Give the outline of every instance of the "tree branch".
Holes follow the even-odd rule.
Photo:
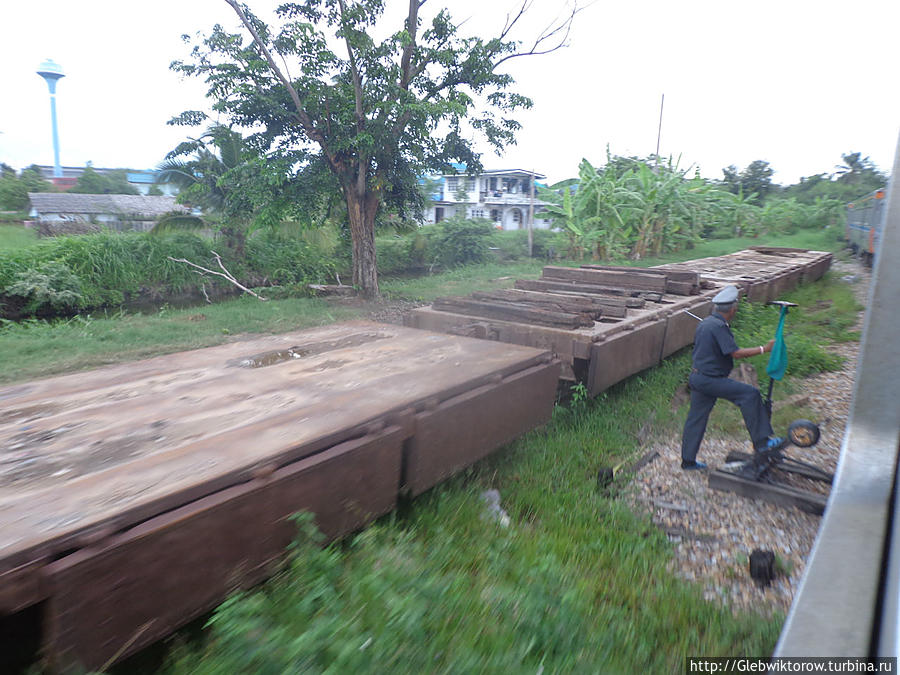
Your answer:
[[[575,16],[586,7],[579,7],[576,0],[571,11],[566,18],[556,25],[552,22],[540,33],[528,51],[517,52],[504,56],[493,64],[494,69],[506,61],[523,56],[548,54],[558,50],[566,45]],[[502,42],[516,23],[532,4],[532,0],[524,0],[517,14],[511,21],[507,18],[507,22],[499,38]],[[563,37],[552,46],[544,48],[541,46],[563,31]]]
[[[418,13],[418,9],[424,4],[424,0],[409,0],[409,5],[408,16],[406,20],[406,29],[409,36],[409,43],[404,47],[401,59],[401,79],[399,85],[402,90],[407,91],[411,80],[411,62],[413,53],[417,45]]]
[[[224,272],[217,272],[201,266],[183,258],[175,258],[167,256],[169,260],[186,264],[201,271],[203,273],[215,275],[225,279],[245,292],[257,298],[262,301],[268,300],[253,291],[239,283],[225,267],[219,255],[215,251],[211,251],[217,263]],[[204,295],[206,295],[205,288],[204,289]]]
[[[338,0],[341,23],[348,54],[354,91],[356,128],[358,134],[363,132],[365,128],[365,116],[363,106],[363,93],[362,82],[355,55],[351,45],[348,26],[345,19],[346,8],[344,0]],[[368,166],[368,157],[361,152],[357,169],[356,186],[357,193],[361,198],[365,193],[366,181]]]
[[[279,80],[287,89],[296,109],[298,119],[309,137],[322,145],[324,140],[305,110],[296,90],[277,65],[272,56],[258,32],[249,20],[236,0],[224,0],[234,10],[255,41],[257,48]]]

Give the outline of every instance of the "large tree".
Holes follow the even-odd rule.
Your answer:
[[[218,26],[195,42],[190,60],[173,62],[173,70],[205,79],[214,109],[231,123],[255,130],[247,141],[260,152],[278,156],[303,169],[321,165],[336,179],[346,204],[352,240],[353,281],[367,297],[378,295],[374,226],[379,209],[387,206],[401,212],[422,206],[416,178],[428,171],[445,170],[453,160],[466,163],[471,171],[481,166],[473,145],[474,135],[481,135],[498,151],[512,142],[520,124],[507,115],[532,104],[529,98],[510,90],[515,80],[500,67],[513,57],[547,53],[563,46],[578,6],[574,5],[526,44],[512,38],[533,0],[523,0],[494,37],[466,36],[444,8],[426,23],[420,13],[427,0],[410,0],[403,24],[381,41],[376,40],[385,7],[385,0],[309,0],[281,5],[276,12],[280,26],[269,26],[236,0],[224,0],[233,8],[251,39]],[[202,125],[206,116],[190,110],[172,122]]]

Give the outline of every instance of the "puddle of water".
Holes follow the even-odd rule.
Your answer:
[[[335,340],[292,347],[280,350],[275,350],[247,357],[232,360],[226,365],[246,368],[257,368],[270,366],[339,349],[358,346],[378,340],[387,338],[391,336],[384,333],[359,333]]]

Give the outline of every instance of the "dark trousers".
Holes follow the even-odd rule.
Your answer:
[[[755,448],[762,446],[773,433],[769,417],[766,411],[759,391],[752,386],[724,377],[710,377],[694,371],[690,377],[691,406],[684,427],[682,445],[682,459],[687,462],[695,461],[705,432],[709,416],[718,398],[723,398],[729,400],[740,408],[745,424]]]

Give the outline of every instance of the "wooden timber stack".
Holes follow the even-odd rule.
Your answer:
[[[832,260],[832,253],[802,249],[756,246],[738,252],[722,256],[705,258],[661,266],[654,268],[666,272],[697,271],[707,284],[734,284],[743,290],[751,302],[767,302],[794,288],[801,283],[808,283],[819,280],[829,268]]]
[[[469,298],[442,298],[429,307],[416,309],[406,318],[409,326],[552,350],[563,363],[561,378],[567,382],[583,381],[593,396],[627,377],[659,363],[663,358],[692,343],[697,321],[712,311],[711,299],[724,285],[735,284],[752,301],[769,301],[794,288],[800,283],[815,281],[830,267],[831,253],[760,246],[727,255],[650,268],[640,268],[592,264],[577,267],[545,266],[540,279],[516,281],[512,290],[473,293]]]

